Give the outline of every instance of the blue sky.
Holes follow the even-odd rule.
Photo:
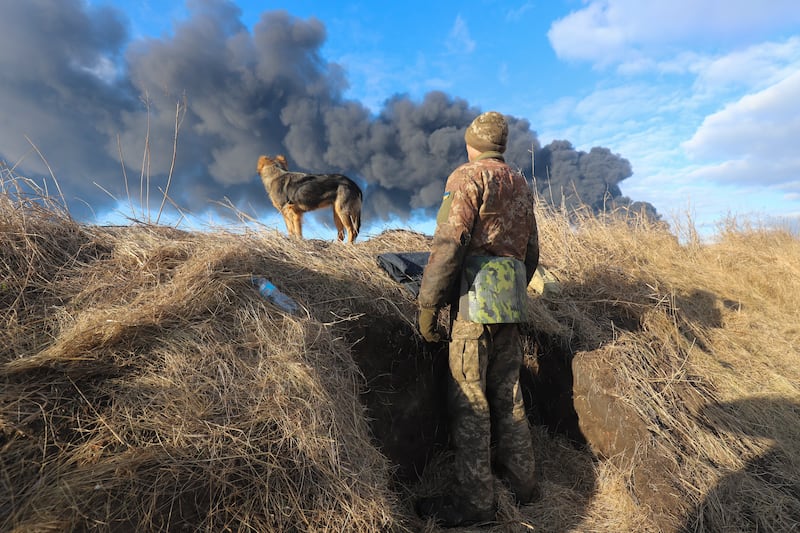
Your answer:
[[[319,2],[296,0],[290,3],[238,1],[240,21],[252,29],[266,11],[284,10],[301,20],[317,19],[324,27],[325,39],[319,51],[324,61],[341,67],[345,95],[378,114],[387,99],[399,93],[420,101],[429,91],[444,91],[482,110],[495,110],[528,120],[542,145],[558,139],[569,140],[579,151],[602,145],[630,161],[634,175],[619,184],[624,196],[652,203],[666,220],[689,214],[702,231],[711,231],[716,222],[730,215],[764,218],[800,218],[800,97],[800,3],[795,0],[677,0],[493,1],[388,2],[372,1]],[[130,40],[170,36],[191,10],[183,0],[91,1],[92,5],[110,5],[123,12]]]

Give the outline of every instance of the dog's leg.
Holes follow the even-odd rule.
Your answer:
[[[335,201],[332,206],[333,218],[337,231],[337,237],[339,241],[344,241],[344,229],[343,218],[339,211],[339,207]]]
[[[283,210],[281,213],[283,217],[286,226],[287,232],[290,237],[294,236],[293,222],[290,214],[287,210]]]
[[[302,238],[301,213],[297,211],[292,204],[288,204],[283,207],[282,212],[287,228],[287,230],[290,236],[296,238]]]
[[[298,239],[303,239],[302,232],[302,219],[303,213],[300,211],[294,211],[295,215],[295,221],[296,235]]]

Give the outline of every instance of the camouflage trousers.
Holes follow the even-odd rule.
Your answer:
[[[457,319],[453,321],[449,353],[449,362],[452,379],[450,383],[448,401],[451,429],[451,442],[455,455],[456,496],[473,509],[484,510],[494,507],[494,480],[491,465],[519,500],[526,502],[536,489],[534,453],[531,436],[520,389],[519,376],[523,356],[518,324],[481,324]]]

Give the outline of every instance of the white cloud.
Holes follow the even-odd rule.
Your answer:
[[[75,67],[88,73],[94,76],[100,80],[108,84],[113,83],[119,74],[119,68],[109,57],[99,57],[93,66],[75,65]]]
[[[800,70],[800,36],[795,36],[783,42],[767,42],[751,46],[714,59],[699,63],[696,69],[698,74],[694,89],[703,92],[714,92],[733,87],[759,90],[769,86],[789,76],[792,72]]]
[[[658,100],[665,98],[655,88],[646,84],[638,83],[621,85],[597,90],[580,101],[575,108],[575,113],[590,122],[601,123],[606,123],[610,122],[619,123],[629,119],[652,113],[658,106]]]
[[[500,83],[504,85],[508,84],[510,79],[509,74],[509,67],[507,62],[502,62],[498,68],[497,78]]]
[[[730,0],[723,2],[716,0],[657,0],[645,2],[638,0],[589,0],[586,6],[553,23],[547,35],[557,55],[563,59],[584,60],[599,66],[632,63],[626,68],[634,68],[647,60],[642,58],[672,56],[676,49],[689,43],[714,47],[720,44],[739,44],[761,39],[774,31],[795,31],[800,21],[800,3],[795,0],[771,0],[760,2],[749,0]]]
[[[682,145],[688,155],[696,160],[710,162],[709,166],[697,171],[696,175],[715,181],[750,183],[756,182],[777,185],[787,190],[797,191],[797,182],[800,177],[800,154],[797,149],[797,140],[800,136],[800,100],[797,96],[800,92],[800,69],[779,82],[759,92],[747,95],[706,118],[691,138]]]
[[[624,0],[586,0],[583,7],[553,24],[548,36],[560,58],[586,61],[598,68],[596,87],[580,97],[564,96],[540,122],[558,138],[569,138],[577,148],[586,150],[595,145],[607,146],[630,161],[635,175],[621,184],[623,193],[635,199],[652,202],[662,214],[690,205],[699,212],[704,225],[732,213],[763,212],[779,215],[797,212],[800,193],[800,152],[796,148],[800,128],[800,2],[756,2],[698,0],[673,2]]]
[[[616,21],[616,10],[597,2],[592,2],[587,7],[553,23],[548,33],[548,37],[557,55],[566,59],[592,60],[601,64],[606,64],[612,56],[617,57],[623,49],[627,40],[623,26]]]
[[[475,41],[471,38],[468,26],[464,19],[458,15],[449,33],[446,45],[449,51],[453,53],[466,54],[473,52],[476,46]]]
[[[687,94],[687,89],[681,86],[649,83],[643,80],[632,83],[619,83],[596,89],[580,99],[565,97],[542,110],[541,115],[535,122],[541,128],[540,136],[545,143],[550,139],[569,139],[578,149],[587,150],[594,146],[604,146],[629,158],[634,165],[634,172],[642,171],[644,166],[634,161],[653,160],[657,155],[680,150],[680,143],[692,134],[703,117]]]
[[[505,19],[508,21],[516,21],[521,19],[523,15],[535,7],[534,1],[528,1],[518,7],[510,9],[506,12]]]
[[[622,184],[623,193],[633,198],[651,202],[664,214],[689,206],[697,213],[696,218],[708,231],[713,230],[713,222],[732,214],[748,215],[759,212],[782,216],[797,211],[800,194],[800,153],[796,148],[796,140],[800,135],[800,103],[795,95],[800,94],[800,70],[766,89],[739,98],[718,111],[699,119],[699,109],[682,111],[678,104],[672,117],[667,111],[666,98],[654,98],[654,107],[661,107],[660,113],[651,114],[652,122],[644,129],[644,118],[630,129],[623,124],[618,125],[621,134],[615,147],[633,164],[634,176]],[[686,87],[684,94],[690,99],[690,89]],[[676,99],[680,105],[680,90]]]

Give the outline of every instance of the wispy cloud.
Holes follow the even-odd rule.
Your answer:
[[[498,81],[502,84],[507,84],[509,81],[509,67],[507,62],[503,62],[499,65],[497,75]]]
[[[797,141],[800,136],[800,101],[797,97],[800,92],[800,70],[785,79],[760,92],[749,94],[706,118],[691,138],[682,145],[691,157],[710,162],[710,166],[698,172],[704,178],[718,181],[748,183],[781,184],[785,188],[800,191],[797,181],[800,174],[800,155],[796,151]]]
[[[466,22],[462,16],[458,15],[449,33],[446,45],[448,50],[453,53],[466,54],[472,53],[476,47],[476,43],[472,38]]]
[[[548,36],[555,52],[562,59],[588,61],[599,67],[629,63],[640,64],[648,59],[671,56],[686,43],[711,46],[758,41],[773,31],[794,31],[800,23],[800,4],[793,0],[772,0],[766,4],[743,0],[731,0],[724,2],[713,0],[674,0],[670,2],[642,2],[638,0],[590,0],[586,6],[553,23]]]
[[[516,7],[511,8],[506,11],[505,17],[506,21],[516,21],[522,18],[524,14],[533,9],[535,4],[533,1],[528,1]]]
[[[760,90],[778,82],[793,72],[800,70],[800,36],[794,36],[783,42],[771,42],[759,43],[722,56],[704,61],[698,66],[695,90],[704,92],[726,90],[733,88],[744,88],[750,90]]]
[[[762,207],[779,216],[797,212],[796,198],[800,195],[800,156],[795,148],[800,129],[800,39],[800,3],[777,0],[762,5],[746,1],[678,0],[671,3],[628,0],[590,0],[580,9],[553,23],[548,36],[558,58],[591,63],[597,76],[596,87],[580,97],[565,97],[562,106],[550,106],[550,125],[569,124],[563,135],[586,147],[588,143],[611,147],[630,160],[635,174],[623,185],[623,193],[655,204],[660,211],[692,202],[703,213],[724,213],[726,205],[733,212]]]

